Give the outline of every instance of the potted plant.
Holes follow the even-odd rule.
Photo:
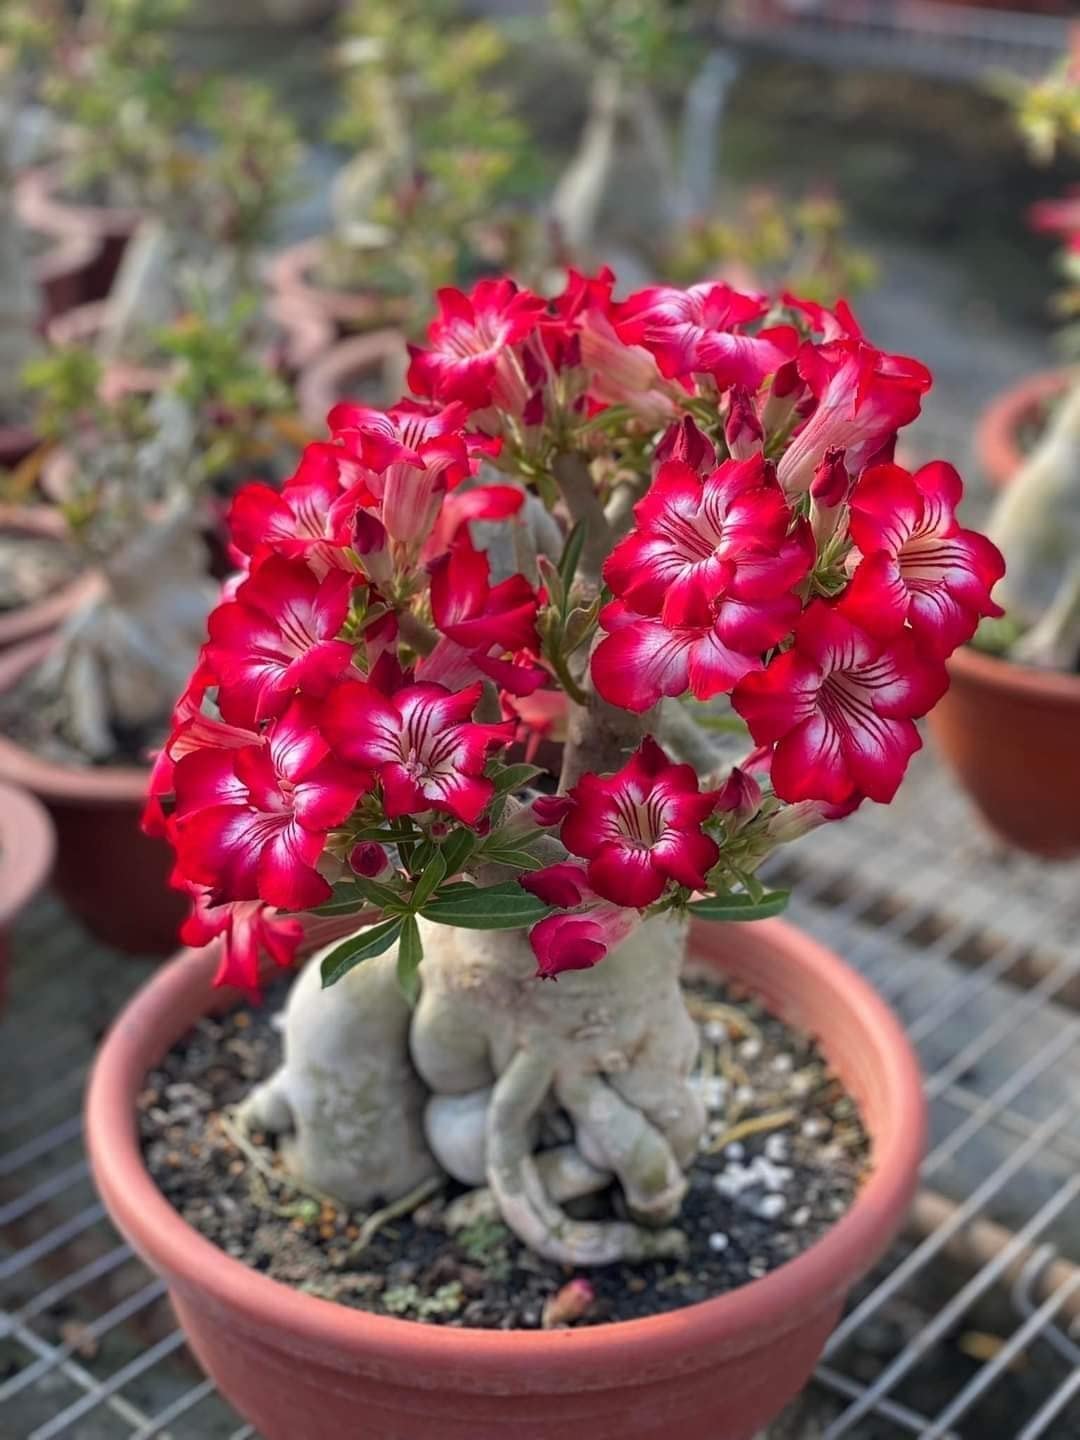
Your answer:
[[[995,489],[1004,488],[1012,479],[1026,456],[1035,448],[1071,381],[1068,368],[1057,367],[1028,376],[995,398],[981,415],[975,435],[976,451],[986,478]],[[1038,163],[1047,164],[1059,149],[1075,148],[1080,127],[1080,55],[1075,46],[1040,82],[1026,86],[1006,85],[1005,96],[1015,105],[1018,122],[1031,154]],[[1080,310],[1080,203],[1073,192],[1061,199],[1040,201],[1032,207],[1030,217],[1033,230],[1062,236],[1065,242],[1061,255],[1061,266],[1066,282],[1055,303],[1069,326],[1062,337],[1068,349],[1076,351],[1076,317]]]
[[[944,657],[987,610],[999,565],[984,541],[950,522],[959,479],[943,461],[910,475],[887,459],[931,381],[920,363],[875,349],[846,310],[711,287],[655,287],[613,302],[613,276],[576,276],[552,304],[496,279],[448,293],[409,371],[414,398],[383,412],[346,403],[283,492],[241,492],[231,519],[247,575],[220,606],[157,766],[147,821],[175,845],[178,879],[196,900],[187,940],[217,942],[161,970],[105,1039],[88,1097],[88,1137],[96,1179],[117,1224],[166,1280],[200,1360],[267,1440],[337,1435],[361,1414],[369,1436],[549,1435],[576,1421],[607,1435],[748,1440],[804,1383],[851,1282],[888,1243],[915,1185],[922,1126],[918,1073],[897,1025],[841,962],[773,919],[786,900],[756,877],[774,847],[870,801],[889,802],[920,739],[915,723],[947,687]],[[707,1129],[701,1077],[689,1083],[697,1040],[679,984],[686,948],[816,1034],[874,1133],[872,1171],[848,1215],[800,1257],[740,1289],[665,1315],[558,1334],[437,1328],[392,1315],[437,1316],[456,1302],[441,1291],[417,1312],[418,1285],[350,1310],[261,1275],[204,1240],[163,1198],[138,1151],[135,1097],[191,1022],[213,1009],[211,981],[257,989],[261,945],[282,964],[301,948],[303,912],[354,928],[301,971],[286,1004],[284,1060],[231,1113],[227,1176],[256,1165],[259,1185],[297,1184],[296,1204],[271,1197],[262,1213],[287,1229],[356,1217],[357,1266],[369,1270],[364,1235],[403,1219],[447,1177],[468,1189],[472,1220],[498,1226],[526,1268],[553,1267],[550,1321],[581,1316],[605,1267],[630,1294],[690,1270],[680,1209]],[[558,688],[571,708],[557,794],[534,792],[535,770],[504,758],[519,731],[518,697]],[[745,730],[734,767],[696,716]],[[489,551],[477,549],[470,524],[502,515]],[[541,517],[564,535],[552,562]],[[191,1215],[212,1210],[197,1182]],[[263,1265],[278,1244],[261,1230]]]
[[[166,848],[139,834],[138,815],[147,780],[146,755],[164,730],[174,698],[197,653],[207,612],[217,593],[205,540],[207,487],[235,437],[208,423],[196,372],[180,369],[167,385],[151,394],[102,395],[100,364],[86,351],[47,355],[32,367],[31,378],[44,395],[38,424],[44,434],[63,438],[66,460],[58,511],[46,512],[64,524],[56,536],[80,577],[76,600],[53,633],[9,647],[0,658],[0,705],[5,739],[0,740],[0,774],[24,785],[47,803],[60,832],[56,884],[67,900],[99,936],[139,952],[167,948],[171,918],[160,892],[170,866]]]
[[[1074,364],[1034,380],[1044,403],[1041,424],[1033,428],[1016,470],[988,470],[1002,485],[986,527],[1004,556],[1009,571],[997,595],[1006,613],[980,630],[973,645],[959,649],[950,660],[954,684],[931,721],[940,747],[992,827],[1011,842],[1039,854],[1062,858],[1080,852],[1080,770],[1073,749],[1080,718],[1080,483],[1080,373]],[[1029,134],[1042,151],[1080,136],[1080,90],[1074,56],[1050,80],[1030,91],[1023,114]],[[1046,206],[1044,217],[1069,238],[1064,261],[1068,285],[1060,300],[1063,314],[1074,320],[1080,306],[1080,206],[1071,199]]]
[[[525,173],[524,135],[503,94],[489,79],[505,50],[497,30],[487,22],[464,18],[457,0],[401,5],[379,0],[356,0],[346,8],[338,60],[344,74],[342,107],[332,137],[355,152],[336,176],[332,190],[333,231],[285,249],[273,260],[270,273],[271,287],[296,312],[321,314],[332,323],[340,337],[377,331],[379,340],[358,341],[326,358],[302,388],[305,412],[320,425],[327,410],[321,399],[328,387],[333,401],[366,381],[372,399],[390,398],[399,390],[405,357],[399,332],[414,338],[429,317],[431,292],[442,284],[468,283],[479,274],[507,264],[509,247],[521,243],[525,218],[502,213],[506,195]]]

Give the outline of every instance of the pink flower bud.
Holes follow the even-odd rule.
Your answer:
[[[725,438],[731,457],[740,460],[747,459],[762,447],[764,439],[764,430],[755,410],[751,396],[745,388],[735,386],[730,393],[728,413],[725,425]]]
[[[761,805],[762,793],[758,782],[737,765],[731,771],[724,784],[715,794],[715,807],[717,811],[732,815],[735,820],[741,823],[753,817]]]
[[[543,795],[536,798],[531,805],[531,815],[536,824],[548,828],[560,824],[574,804],[568,795]]]
[[[434,820],[429,827],[429,835],[432,840],[438,841],[442,841],[449,835],[451,827],[448,822],[441,820]]]
[[[389,868],[389,859],[385,848],[376,841],[359,842],[351,851],[349,857],[349,865],[355,873],[369,879],[375,879]]]
[[[810,488],[810,496],[821,506],[830,508],[840,505],[847,496],[850,480],[844,461],[844,450],[838,447],[834,447],[827,450],[821,461],[816,468]]]
[[[551,1329],[571,1324],[585,1315],[594,1303],[595,1293],[589,1281],[582,1277],[577,1277],[566,1284],[545,1302],[542,1313],[541,1323],[542,1329]]]
[[[690,416],[686,416],[680,421],[669,426],[656,448],[654,462],[657,467],[670,460],[680,461],[701,473],[711,470],[716,466],[716,455],[714,445],[702,432]]]
[[[392,579],[393,569],[387,546],[387,532],[379,518],[371,510],[361,509],[356,513],[353,548],[362,558],[365,573],[376,585],[386,585]]]

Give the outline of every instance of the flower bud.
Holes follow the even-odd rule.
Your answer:
[[[717,811],[730,815],[740,825],[754,816],[761,805],[762,793],[758,782],[749,774],[736,765],[732,769],[725,782],[715,794],[715,807]]]
[[[577,1277],[566,1284],[545,1302],[540,1323],[543,1329],[551,1329],[570,1324],[583,1317],[591,1307],[595,1298],[595,1293],[589,1281],[582,1277]]]
[[[532,817],[536,824],[544,828],[549,828],[560,824],[574,804],[571,798],[565,795],[541,795],[534,800],[530,808]]]
[[[669,426],[656,448],[654,460],[656,467],[670,460],[680,461],[701,473],[714,469],[716,463],[715,447],[690,416],[686,416],[680,421]]]
[[[389,859],[386,849],[378,842],[369,841],[356,844],[349,855],[349,865],[355,873],[369,879],[376,879],[389,868]]]
[[[810,489],[811,502],[810,507],[811,526],[816,544],[820,548],[835,532],[850,486],[850,479],[845,463],[845,451],[839,447],[832,447],[827,450],[815,470]]]
[[[730,455],[737,460],[747,459],[762,448],[764,440],[764,430],[755,410],[751,395],[744,387],[736,387],[731,390],[724,434]]]

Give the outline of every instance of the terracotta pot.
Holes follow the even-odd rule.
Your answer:
[[[39,756],[10,739],[0,736],[0,781],[15,781],[42,800],[56,825],[58,842],[55,884],[60,895],[100,941],[133,954],[166,954],[175,946],[177,930],[188,908],[184,899],[167,885],[172,866],[172,852],[163,840],[145,836],[138,826],[149,777],[149,768],[134,766],[82,766],[56,763]],[[0,692],[10,689],[44,658],[54,640],[46,637],[24,642],[0,654]]]
[[[183,952],[148,983],[122,1013],[103,1043],[87,1095],[86,1131],[96,1183],[117,1225],[148,1263],[166,1278],[177,1314],[200,1361],[230,1400],[267,1440],[331,1440],[361,1433],[368,1440],[543,1440],[577,1434],[608,1440],[748,1440],[796,1394],[808,1378],[852,1284],[874,1264],[900,1226],[914,1191],[924,1138],[924,1105],[917,1063],[899,1025],[868,985],[828,951],[782,921],[697,927],[691,941],[694,958],[760,993],[771,1010],[818,1036],[830,1061],[858,1101],[874,1143],[874,1169],[849,1212],[810,1250],[766,1277],[716,1299],[652,1318],[565,1331],[509,1332],[449,1329],[368,1314],[307,1295],[248,1268],[196,1233],[163,1198],[145,1169],[137,1136],[135,1102],[147,1072],[212,1004],[210,980],[218,961],[216,949]]]
[[[6,1001],[10,955],[8,930],[13,920],[46,881],[53,862],[55,847],[55,836],[47,813],[38,801],[24,791],[6,784],[0,784],[0,1010]]]
[[[26,228],[67,240],[81,239],[92,251],[80,276],[80,293],[71,297],[72,304],[102,299],[108,295],[127,244],[141,220],[140,212],[132,207],[100,206],[85,204],[63,198],[64,169],[59,163],[25,169],[14,180],[14,201],[17,217]],[[60,313],[54,306],[51,313]]]
[[[408,301],[401,297],[387,296],[374,289],[356,291],[336,290],[323,286],[314,278],[325,241],[324,237],[316,236],[290,246],[276,253],[269,261],[266,274],[271,291],[284,299],[299,312],[324,316],[331,322],[338,338],[359,332],[394,324],[404,319],[408,310]]]
[[[302,296],[284,292],[276,292],[266,296],[266,311],[281,333],[277,348],[279,369],[292,381],[306,367],[312,364],[329,349],[338,337],[337,327],[328,315],[307,305]]]
[[[951,687],[931,713],[929,723],[935,742],[992,828],[1011,843],[1040,855],[1063,858],[1080,852],[1080,676],[1024,666],[962,646],[948,661]]]
[[[40,441],[36,433],[30,426],[16,425],[0,425],[0,472],[12,470],[31,454]]]
[[[0,650],[52,630],[93,594],[97,582],[88,573],[83,573],[44,598],[0,613]],[[65,532],[64,521],[57,511],[48,506],[26,507],[0,506],[0,531],[31,537],[62,538]]]
[[[300,413],[305,422],[318,433],[324,431],[328,412],[334,404],[343,399],[355,399],[365,382],[385,392],[387,375],[395,372],[404,353],[404,340],[400,332],[393,330],[380,330],[338,341],[325,354],[303,370],[297,381],[296,392]],[[370,402],[377,405],[389,403],[395,396],[381,393]]]
[[[47,325],[49,321],[82,302],[91,291],[97,288],[96,275],[101,263],[102,244],[95,235],[74,232],[53,238],[53,242],[31,259],[32,274],[42,297],[42,324]]]
[[[985,409],[977,422],[975,437],[976,454],[983,474],[991,488],[1000,489],[1006,486],[1026,457],[1026,449],[1021,443],[1022,432],[1029,427],[1039,428],[1044,419],[1047,405],[1063,392],[1069,383],[1069,372],[1059,369],[1034,374],[995,397]]]

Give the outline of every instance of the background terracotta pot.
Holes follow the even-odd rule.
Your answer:
[[[949,660],[951,687],[931,713],[929,722],[935,741],[992,828],[1015,845],[1041,855],[1062,858],[1080,852],[1080,676],[1022,666],[963,646]]]
[[[46,881],[54,859],[55,837],[48,815],[38,801],[21,789],[0,782],[0,1009],[6,1001],[10,957],[8,932],[10,924]]]
[[[90,574],[82,573],[50,594],[36,601],[0,612],[0,649],[17,644],[53,629],[93,594],[98,583]],[[64,520],[51,506],[24,507],[0,506],[0,532],[30,537],[61,538],[65,531]]]
[[[81,203],[63,198],[64,170],[60,163],[29,168],[15,177],[14,201],[17,217],[26,228],[67,241],[79,241],[88,248],[85,264],[78,272],[78,293],[70,294],[69,303],[74,304],[102,299],[108,295],[126,247],[141,219],[140,211],[131,207],[100,206]],[[60,313],[60,307],[50,305],[50,314]]]
[[[186,901],[167,885],[173,858],[165,841],[145,836],[138,826],[149,777],[149,768],[134,766],[81,767],[48,761],[10,739],[0,736],[0,781],[17,782],[38,797],[47,808],[56,827],[58,842],[55,881],[58,892],[94,935],[107,944],[134,954],[166,954],[175,946],[177,930],[188,909]],[[0,692],[10,689],[44,658],[54,640],[47,636],[15,646],[0,655]]]
[[[271,1280],[227,1256],[189,1227],[162,1197],[144,1167],[137,1136],[135,1100],[147,1072],[212,1004],[210,980],[218,961],[217,949],[182,953],[150,981],[118,1018],[100,1052],[87,1097],[87,1138],[96,1181],[113,1218],[137,1250],[167,1280],[175,1308],[199,1359],[228,1397],[268,1440],[335,1440],[362,1427],[364,1440],[542,1440],[578,1434],[601,1440],[749,1440],[805,1383],[852,1285],[879,1257],[902,1222],[915,1187],[924,1138],[924,1106],[917,1064],[900,1026],[870,988],[835,956],[782,921],[751,925],[695,926],[690,940],[694,959],[759,991],[769,1008],[819,1037],[830,1062],[858,1100],[874,1143],[874,1168],[851,1210],[809,1251],[765,1278],[710,1301],[649,1319],[564,1331],[514,1333],[442,1328],[377,1316],[330,1303]]]
[[[98,285],[96,276],[101,264],[102,245],[100,239],[93,235],[74,232],[53,237],[51,243],[32,258],[31,269],[42,298],[42,326],[82,302]]]
[[[324,316],[331,322],[337,338],[399,322],[408,313],[408,301],[402,297],[388,296],[375,289],[352,291],[330,289],[315,278],[325,242],[324,236],[315,236],[279,251],[269,261],[266,274],[272,292],[300,311]]]
[[[301,372],[295,389],[301,417],[318,433],[324,432],[327,413],[341,399],[363,399],[365,403],[380,405],[391,403],[402,387],[390,378],[402,378],[406,355],[404,337],[394,330],[380,330],[339,341]]]
[[[1022,442],[1024,431],[1029,428],[1038,430],[1044,420],[1047,406],[1063,392],[1070,380],[1067,370],[1058,369],[1034,374],[994,398],[983,412],[976,427],[975,448],[980,467],[989,485],[995,489],[1005,488],[1026,457],[1027,450]]]

